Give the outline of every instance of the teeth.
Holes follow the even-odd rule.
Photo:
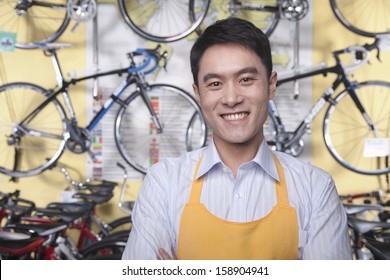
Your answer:
[[[226,114],[221,116],[226,120],[232,121],[244,119],[243,118],[249,114],[247,113],[237,113],[235,114]]]

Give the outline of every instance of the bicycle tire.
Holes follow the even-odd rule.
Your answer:
[[[121,239],[117,240],[112,239],[108,240],[102,240],[92,244],[86,248],[79,251],[80,259],[87,260],[120,260],[126,245],[126,241]]]
[[[211,6],[209,7],[209,11],[199,28],[197,28],[197,33],[201,34],[206,27],[216,21],[230,17],[236,17],[250,21],[265,33],[268,38],[271,35],[277,26],[281,17],[280,10],[280,0],[251,0],[237,1],[217,0],[212,2]],[[191,7],[191,15],[195,9]]]
[[[109,239],[114,240],[120,240],[127,241],[129,237],[131,230],[119,230],[121,231],[116,231],[111,233],[105,237],[104,238],[104,239],[109,240]]]
[[[0,3],[0,26],[4,32],[16,33],[16,41],[15,45],[17,48],[28,49],[37,48],[33,43],[38,42],[45,43],[55,41],[66,29],[70,21],[67,12],[67,0],[42,0],[38,1],[32,0],[31,2],[24,0],[2,0]]]
[[[374,37],[381,34],[385,34],[390,32],[390,20],[389,16],[390,12],[390,6],[388,1],[378,1],[356,0],[352,1],[348,0],[330,0],[331,9],[339,22],[349,30],[359,35],[369,37]]]
[[[66,128],[66,115],[62,106],[58,100],[54,99],[27,123],[24,126],[25,129],[33,129],[40,132],[56,133],[58,139],[51,138],[35,135],[28,135],[17,128],[16,124],[20,121],[46,98],[48,91],[41,87],[30,83],[11,83],[0,86],[0,173],[13,177],[24,177],[36,175],[42,172],[56,162],[63,153],[65,146],[64,132]],[[21,158],[16,158],[16,152],[20,152]]]
[[[139,91],[136,91],[128,97],[125,101],[126,106],[121,107],[116,117],[115,126],[115,139],[117,147],[125,161],[138,171],[145,174],[148,167],[160,160],[164,158],[178,156],[182,153],[202,147],[205,145],[207,137],[207,127],[205,123],[199,106],[193,97],[185,91],[175,86],[164,84],[154,84],[147,87],[147,93],[163,127],[163,132],[158,134],[151,121],[150,114],[145,104]],[[194,113],[198,114],[197,122],[192,122],[192,136],[191,143],[189,146],[188,133],[188,126]]]
[[[150,1],[144,4],[131,0],[118,0],[119,8],[121,14],[126,24],[137,34],[147,40],[164,43],[178,41],[188,36],[200,25],[207,13],[210,2],[210,0],[170,0]],[[196,16],[190,17],[190,7],[196,7]]]
[[[378,175],[385,174],[390,172],[390,168],[388,164],[389,155],[381,157],[364,157],[366,139],[374,137],[368,127],[362,116],[346,89],[339,94],[328,108],[325,114],[323,125],[323,136],[327,147],[334,159],[344,167],[355,172],[366,175]],[[376,127],[376,134],[375,138],[390,138],[390,83],[383,81],[366,81],[354,85],[356,93],[366,111],[368,116]]]

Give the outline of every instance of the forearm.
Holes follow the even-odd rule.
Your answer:
[[[163,183],[150,175],[144,178],[145,179],[141,188],[132,214],[133,226],[122,259],[158,259],[159,253],[159,249],[162,248],[171,254],[172,242],[172,235],[169,228],[169,218],[167,214],[168,206],[164,194]]]

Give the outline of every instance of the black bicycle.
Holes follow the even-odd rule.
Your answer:
[[[286,131],[285,126],[278,110],[275,102],[271,99],[268,126],[265,130],[266,137],[270,145],[276,150],[286,152],[298,157],[304,147],[303,135],[311,131],[311,122],[328,103],[323,122],[323,135],[326,147],[335,160],[344,167],[355,172],[368,175],[378,175],[390,173],[389,161],[390,137],[390,82],[374,80],[361,82],[353,80],[350,74],[368,61],[370,57],[370,51],[377,49],[379,54],[380,39],[378,38],[371,44],[357,45],[334,51],[333,55],[335,63],[332,67],[323,64],[306,69],[295,69],[287,73],[279,73],[278,86],[290,82],[319,75],[326,76],[330,74],[335,75],[335,79],[311,108],[303,119],[293,131]],[[351,60],[349,66],[343,55],[351,55]]]

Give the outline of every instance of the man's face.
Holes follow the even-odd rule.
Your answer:
[[[267,78],[266,70],[258,56],[252,51],[238,45],[232,44],[227,45],[215,45],[206,50],[200,61],[199,74],[198,72],[199,86],[193,85],[195,95],[202,109],[205,119],[213,131],[214,142],[218,145],[218,143],[231,144],[259,144],[263,138],[263,125],[266,120],[268,113],[268,100],[274,97],[276,86],[276,72],[272,73],[270,79]]]

